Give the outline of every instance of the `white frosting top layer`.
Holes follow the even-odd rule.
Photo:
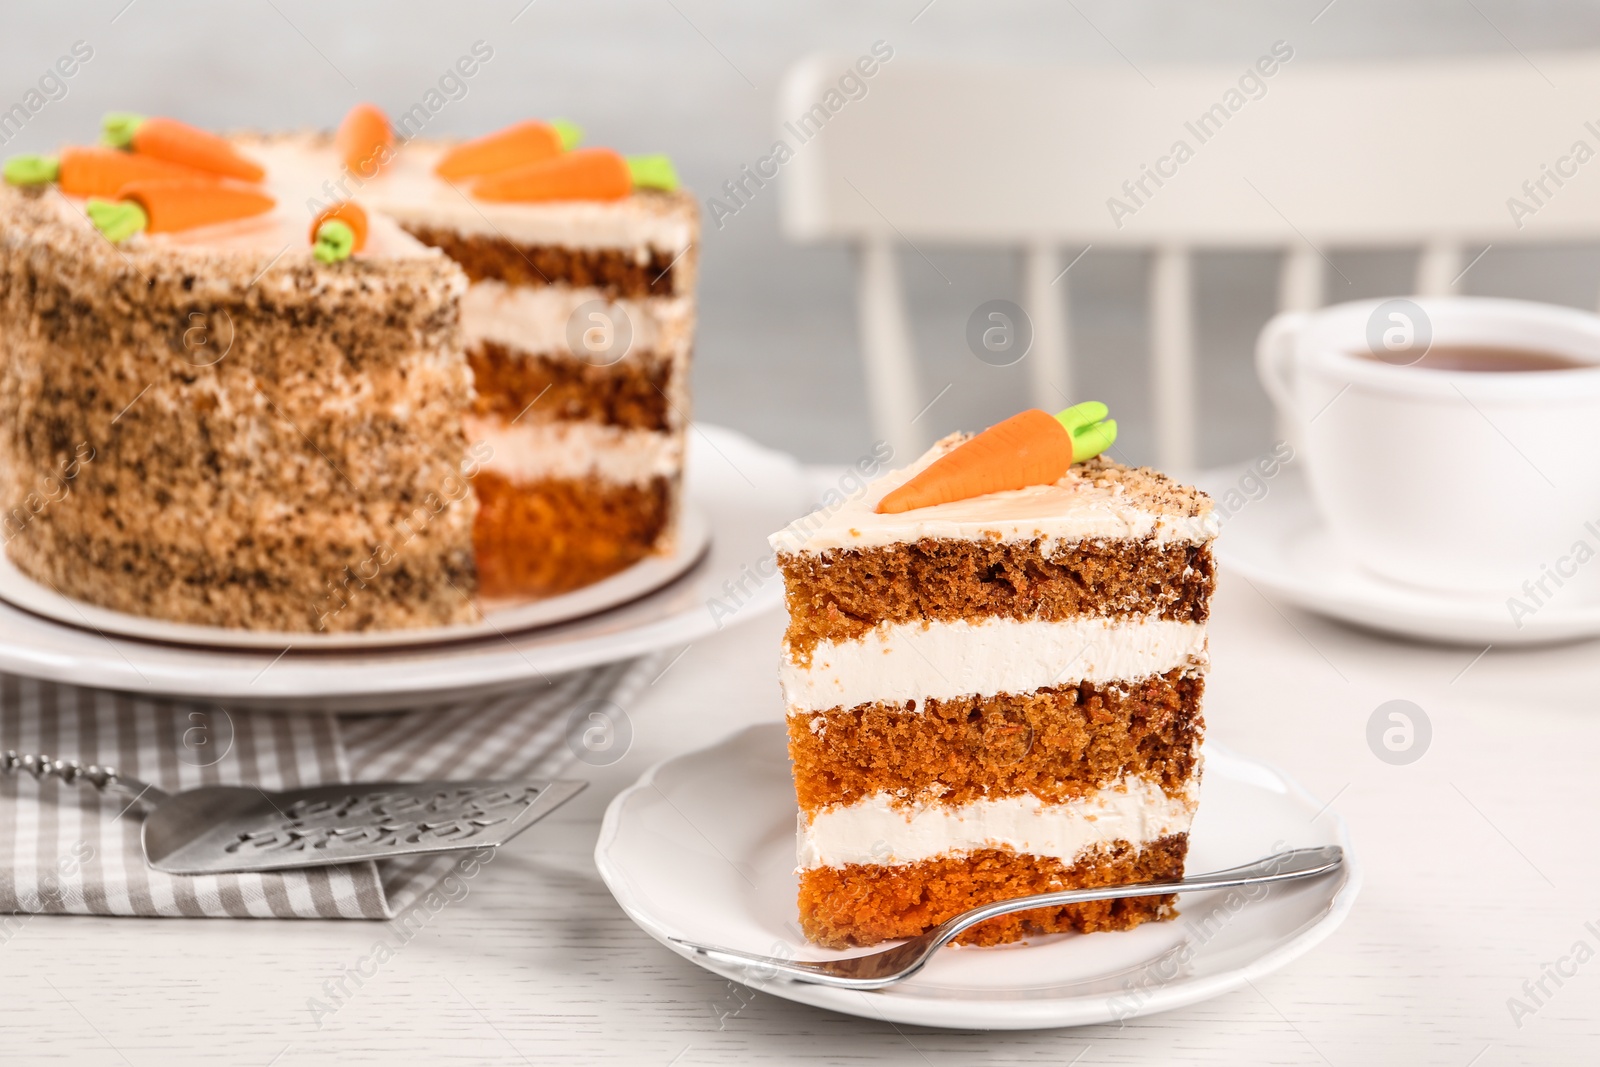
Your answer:
[[[797,857],[801,870],[857,864],[901,865],[988,848],[1057,859],[1069,864],[1091,850],[1122,841],[1141,846],[1189,830],[1198,798],[1197,780],[1181,796],[1168,796],[1157,783],[1135,776],[1084,797],[1063,803],[1047,803],[1032,795],[979,800],[962,805],[948,805],[934,801],[903,805],[887,794],[875,794],[852,804],[824,808],[808,820],[804,812],[799,815]]]
[[[1001,618],[880,624],[857,640],[818,642],[806,667],[786,653],[780,662],[779,679],[790,714],[805,714],[878,702],[921,707],[924,700],[1027,692],[1086,681],[1100,683],[1133,681],[1179,668],[1202,670],[1208,663],[1204,625],[1143,616],[1101,617],[1079,616],[1059,621]]]
[[[692,331],[693,309],[691,299],[680,297],[608,300],[599,288],[560,286],[513,286],[491,279],[471,283],[462,301],[462,328],[468,345],[488,340],[525,353],[586,356],[573,350],[574,333],[581,347],[584,341],[581,331],[594,323],[593,313],[603,317],[596,325],[611,332],[599,343],[601,354],[590,359],[598,365],[609,365],[649,351],[660,357],[682,357],[689,353]],[[580,308],[597,300],[605,304],[573,327],[573,316]],[[615,331],[625,327],[630,335],[628,345],[617,353]]]
[[[1042,550],[1048,556],[1058,546],[1089,540],[1146,539],[1161,543],[1202,543],[1215,537],[1219,524],[1208,502],[1196,516],[1181,508],[1161,506],[1157,494],[1132,476],[1141,475],[1144,483],[1160,476],[1124,468],[1075,465],[1056,483],[997,493],[895,514],[880,515],[873,510],[882,498],[960,443],[960,436],[943,439],[909,467],[884,474],[863,493],[830,511],[819,511],[794,522],[770,538],[771,546],[780,553],[819,553],[832,550],[872,548],[927,539],[954,540],[1043,541]],[[1171,490],[1182,490],[1172,483],[1165,483]]]
[[[632,249],[642,263],[648,262],[651,248],[675,256],[693,242],[698,221],[692,201],[642,193],[617,201],[571,201],[523,204],[473,200],[465,185],[447,183],[432,173],[435,163],[449,145],[418,140],[400,146],[396,159],[375,178],[361,185],[355,196],[376,209],[408,223],[509,240],[524,245],[546,245],[591,249]]]
[[[606,482],[631,485],[647,484],[655,477],[675,477],[682,468],[683,446],[681,435],[582,422],[539,422],[526,418],[514,424],[467,415],[463,423],[469,442],[488,445],[488,456],[482,468],[499,473],[514,482],[528,482],[546,478],[581,479],[591,476]]]
[[[319,145],[309,138],[278,138],[269,140],[242,139],[237,142],[240,151],[267,169],[262,188],[277,201],[275,208],[265,214],[229,223],[137,238],[159,245],[262,252],[273,256],[282,251],[310,254],[312,221],[319,212],[306,207],[310,199],[327,206],[335,199],[324,188],[324,183],[339,180],[343,171],[332,145]],[[393,220],[369,212],[369,237],[362,255],[409,256],[440,255],[403,231]]]
[[[405,233],[395,221],[509,240],[521,244],[632,251],[641,262],[649,262],[651,249],[674,256],[692,244],[697,224],[692,203],[655,195],[638,195],[614,202],[575,201],[534,204],[496,203],[471,199],[464,187],[445,182],[431,172],[446,144],[416,141],[399,146],[395,159],[374,178],[364,179],[347,171],[330,139],[313,135],[234,138],[240,151],[267,169],[262,187],[279,202],[271,212],[247,220],[144,238],[164,244],[259,251],[275,254],[283,248],[309,253],[311,222],[320,211],[338,200],[353,199],[368,209],[370,229],[365,255],[438,255]]]

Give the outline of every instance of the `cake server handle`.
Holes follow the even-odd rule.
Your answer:
[[[95,764],[84,764],[77,760],[56,759],[48,755],[19,753],[8,749],[0,759],[0,772],[7,776],[15,776],[18,771],[25,771],[38,780],[54,777],[70,785],[90,785],[103,794],[116,793],[153,806],[169,799],[168,794],[144,782],[121,775],[112,767]]]

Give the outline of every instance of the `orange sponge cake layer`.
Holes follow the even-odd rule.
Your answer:
[[[1030,794],[1048,801],[1066,801],[1112,785],[1130,775],[1151,779],[1170,792],[1182,791],[1198,769],[1197,743],[1204,730],[1199,707],[1204,679],[1178,669],[1121,687],[1081,683],[1018,694],[929,699],[917,710],[874,704],[789,717],[789,749],[800,807],[807,813],[881,793],[898,796],[936,796],[948,803],[966,803],[980,798]]]
[[[618,571],[656,551],[671,529],[673,489],[663,477],[640,486],[603,484],[590,479],[548,479],[514,483],[491,471],[478,474],[473,481],[479,503],[474,533],[481,594],[488,599],[557,594],[588,585]]]
[[[821,640],[856,638],[880,623],[924,619],[952,620],[974,616],[1057,619],[1079,616],[1136,613],[1183,621],[1205,622],[1214,566],[1209,545],[1173,544],[1160,545],[1091,543],[1060,546],[1029,542],[1005,543],[930,539],[860,551],[839,550],[822,555],[800,554],[782,559],[789,606],[788,648],[802,650]]]
[[[1069,864],[1053,859],[991,848],[902,865],[857,865],[817,868],[801,872],[799,900],[802,925],[809,939],[828,947],[841,948],[915,936],[965,911],[993,901],[1062,890],[1182,877],[1187,835],[1174,835],[1140,847],[1116,841]],[[958,944],[995,945],[1038,934],[1121,930],[1174,915],[1175,896],[1118,899],[1016,913],[978,924],[956,939]]]
[[[627,249],[586,249],[544,244],[521,244],[485,234],[468,235],[423,224],[407,225],[408,232],[424,243],[442,250],[463,267],[471,281],[496,280],[518,285],[562,285],[599,288],[612,296],[666,295],[683,291],[673,274],[677,266],[672,250],[652,249],[638,256]]]
[[[983,902],[1050,890],[1180,875],[1199,788],[1205,629],[1214,577],[1210,549],[1216,526],[1207,498],[1154,472],[1098,459],[1073,467],[1059,482],[883,516],[873,510],[881,497],[961,442],[952,437],[907,469],[887,475],[832,513],[808,517],[774,536],[791,616],[779,675],[785,697],[799,813],[798,848],[801,928],[818,943],[838,946],[912,935]],[[1120,900],[996,920],[969,934],[970,943],[993,944],[1041,932],[1115,930],[1172,915],[1170,899]]]
[[[639,360],[620,365],[597,366],[551,354],[528,355],[499,342],[485,341],[467,350],[476,392],[474,414],[510,421],[529,416],[539,420],[588,421],[625,428],[666,431],[673,425],[675,415],[667,399],[676,369],[673,363],[644,352]]]

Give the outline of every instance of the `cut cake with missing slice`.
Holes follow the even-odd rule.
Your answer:
[[[800,924],[811,940],[834,947],[911,936],[981,903],[1053,890],[1181,876],[1199,787],[1202,696],[1216,524],[1209,497],[1149,469],[1125,467],[1101,457],[1073,467],[1058,482],[888,515],[873,511],[882,496],[961,443],[960,435],[943,440],[907,470],[889,473],[836,510],[803,518],[771,538],[784,577],[789,619],[780,671],[797,796]],[[1175,914],[1172,897],[1117,900],[1021,913],[976,926],[961,940],[991,945],[1039,933],[1122,929]]]
[[[697,266],[698,212],[691,194],[639,188],[621,199],[502,203],[480,200],[434,173],[446,143],[411,140],[374,177],[351,174],[331,136],[239,134],[232,143],[267,172],[260,187],[277,205],[259,216],[174,232],[141,233],[114,246],[85,218],[83,202],[51,186],[0,189],[0,541],[18,571],[70,598],[155,619],[239,629],[321,632],[423,628],[471,623],[485,605],[564,593],[675,549],[682,487]],[[345,195],[371,215],[366,245],[343,263],[313,258],[311,219]]]

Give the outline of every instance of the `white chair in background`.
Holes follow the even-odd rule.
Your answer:
[[[1150,384],[1159,464],[1174,471],[1197,466],[1192,255],[1197,248],[1283,248],[1280,305],[1303,310],[1321,304],[1329,248],[1421,248],[1416,292],[1449,293],[1465,267],[1464,247],[1600,240],[1600,54],[1571,53],[1335,65],[1282,56],[1290,44],[1259,49],[1271,62],[1211,66],[1018,69],[927,64],[899,57],[879,66],[857,100],[837,91],[854,57],[814,55],[785,77],[780,122],[809,114],[820,131],[801,144],[792,126],[779,128],[794,156],[783,165],[782,214],[786,234],[802,242],[845,242],[859,250],[859,325],[874,431],[907,456],[929,444],[913,420],[928,398],[920,395],[896,252],[903,244],[1016,248],[1025,259],[1023,305],[1034,326],[1029,370],[1036,404],[1053,412],[1072,391],[1064,250],[1128,248],[1152,251]]]

